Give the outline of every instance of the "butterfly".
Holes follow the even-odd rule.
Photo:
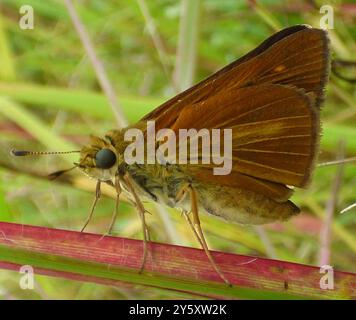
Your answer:
[[[279,31],[250,52],[199,83],[172,98],[145,116],[138,122],[126,128],[110,131],[102,137],[91,136],[90,143],[81,149],[79,162],[74,165],[97,182],[95,199],[83,230],[91,218],[96,204],[100,196],[100,186],[104,182],[116,189],[116,203],[110,231],[117,216],[120,196],[124,191],[136,207],[142,222],[144,244],[141,272],[146,260],[149,231],[145,218],[144,198],[171,207],[181,209],[213,266],[223,280],[229,283],[210,253],[200,223],[199,212],[203,211],[231,222],[246,224],[260,224],[287,219],[299,213],[299,208],[289,200],[295,187],[304,188],[308,186],[317,160],[320,136],[320,108],[324,98],[324,90],[328,79],[330,60],[329,40],[326,31],[303,25],[297,25]],[[182,147],[175,145],[173,155],[162,161],[148,161],[149,157],[158,160],[155,152],[163,146],[172,135],[179,136],[181,131],[192,130],[204,132],[211,143],[213,132],[231,132],[228,141],[218,140],[220,144],[213,152],[220,153],[230,143],[230,153],[226,160],[230,160],[230,169],[227,174],[215,174],[216,163],[203,160],[206,153],[202,143],[187,152],[189,162],[179,163],[179,157],[182,153]],[[152,137],[147,123],[153,123],[156,131],[169,130],[165,138],[151,143],[151,153],[144,149],[142,161],[127,161],[127,150],[139,141],[146,145]],[[12,151],[14,155],[57,154],[61,152]],[[190,146],[205,136],[200,134],[191,136],[186,146]],[[127,140],[128,133],[141,132],[141,139]],[[69,170],[54,172],[53,178]]]

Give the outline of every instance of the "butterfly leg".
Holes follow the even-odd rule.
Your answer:
[[[204,247],[203,244],[202,240],[200,239],[199,235],[194,227],[194,225],[189,215],[191,214],[191,212],[185,211],[183,211],[183,215],[187,222],[194,234],[196,238],[200,244],[202,248]]]
[[[198,206],[197,195],[194,189],[191,185],[186,185],[188,186],[184,186],[184,190],[179,191],[177,196],[184,196],[185,193],[188,192],[190,196],[191,207],[191,211],[193,215],[193,222],[190,218],[188,213],[185,214],[187,221],[205,252],[211,264],[215,270],[221,278],[227,285],[231,286],[231,283],[227,279],[218,266],[214,260],[207,245],[201,226],[200,221],[198,210]]]
[[[133,196],[136,203],[136,207],[140,216],[142,225],[143,233],[143,254],[142,261],[140,269],[140,273],[142,273],[147,259],[147,254],[148,250],[147,248],[147,244],[150,238],[149,234],[149,230],[146,224],[145,217],[145,213],[146,211],[141,201],[134,188],[133,184],[132,179],[128,173],[126,173],[123,178],[128,189]]]
[[[101,187],[101,182],[102,181],[98,180],[96,185],[96,189],[95,196],[93,203],[91,207],[90,213],[84,225],[81,230],[82,233],[90,221],[93,215],[94,210],[97,203],[101,196],[101,192],[100,185]]]
[[[108,230],[108,234],[111,234],[113,228],[118,215],[118,209],[119,205],[120,195],[122,191],[119,179],[119,175],[115,176],[115,181],[114,185],[116,192],[116,198],[114,212],[112,216],[112,219]]]

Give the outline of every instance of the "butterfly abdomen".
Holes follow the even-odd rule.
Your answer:
[[[273,222],[277,220],[285,220],[300,212],[299,208],[290,201],[280,203],[257,193],[243,189],[231,188],[215,185],[205,185],[199,187],[198,189],[199,206],[212,215],[217,216],[229,221],[244,224],[261,224]]]

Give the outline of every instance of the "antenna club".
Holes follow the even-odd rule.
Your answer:
[[[32,152],[22,150],[18,150],[12,149],[10,152],[11,155],[16,156],[25,156],[30,154]]]

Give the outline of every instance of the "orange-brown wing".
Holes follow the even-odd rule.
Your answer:
[[[285,185],[304,187],[308,183],[315,161],[317,154],[320,129],[319,116],[319,110],[315,105],[315,99],[312,93],[306,94],[304,90],[281,85],[258,85],[260,86],[242,88],[235,90],[231,90],[220,96],[214,96],[206,100],[184,108],[171,128],[174,130],[194,128],[198,130],[206,128],[232,129],[232,173],[225,176],[214,176],[212,168],[217,166],[213,163],[207,164],[189,164],[185,170],[202,181],[238,187],[243,187],[254,191],[259,190],[263,194],[277,200],[281,201],[291,195],[290,190]],[[189,159],[202,159],[201,143],[196,153],[189,153]]]
[[[183,129],[196,128],[229,128],[233,129],[232,154],[233,167],[230,176],[213,176],[212,165],[189,165],[185,168],[193,176],[202,181],[252,190],[279,201],[285,201],[292,192],[286,185],[302,187],[307,184],[315,161],[319,132],[318,107],[323,97],[323,91],[328,73],[329,60],[327,35],[324,31],[303,26],[297,26],[283,30],[265,41],[262,45],[244,57],[226,67],[204,81],[167,102],[146,116],[143,120],[155,120],[157,130],[161,128]],[[196,155],[189,155],[193,158],[200,158],[201,149]]]
[[[185,172],[193,177],[198,181],[207,183],[215,185],[225,186],[234,189],[238,189],[249,190],[254,192],[258,194],[262,194],[265,196],[278,202],[284,202],[289,199],[293,192],[293,190],[282,184],[257,178],[244,174],[234,171],[227,175],[213,175],[212,168],[204,167],[194,165],[192,166],[187,166]]]
[[[225,67],[208,78],[174,97],[163,104],[144,117],[142,121],[155,120],[157,128],[167,128],[173,125],[182,109],[197,102],[205,100],[209,97],[232,88],[238,88],[266,83],[286,84],[301,88],[307,92],[313,92],[316,97],[316,105],[320,105],[323,97],[323,90],[328,77],[329,59],[328,39],[325,31],[308,27],[304,25],[297,25],[280,31],[266,40],[258,47],[246,55]]]

